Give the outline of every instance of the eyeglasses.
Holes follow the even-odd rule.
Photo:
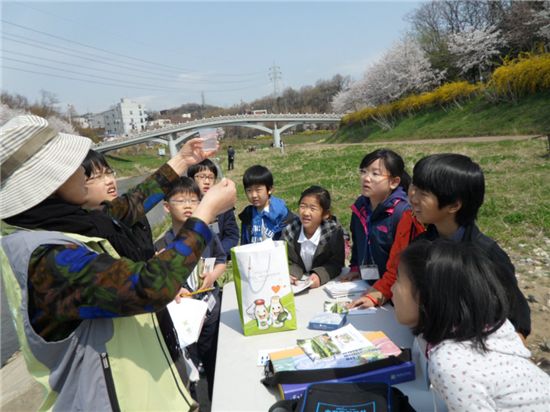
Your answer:
[[[106,170],[100,174],[95,175],[91,176],[86,179],[86,183],[88,183],[101,182],[99,181],[105,182],[106,179],[112,179],[116,178],[116,172],[113,170]]]
[[[198,199],[172,199],[168,201],[170,203],[178,205],[196,205],[200,203],[200,200]]]
[[[372,172],[366,169],[361,169],[358,170],[358,171],[361,178],[369,177],[372,180],[380,180],[386,177],[390,177],[390,175],[385,175],[381,173],[378,171],[374,171]]]
[[[215,181],[216,179],[217,178],[213,175],[201,174],[196,174],[194,177],[200,180],[206,180]]]

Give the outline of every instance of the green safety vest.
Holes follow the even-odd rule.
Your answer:
[[[155,314],[149,313],[133,316],[85,320],[65,339],[49,343],[33,331],[29,317],[27,281],[29,261],[34,250],[41,245],[70,244],[84,245],[93,250],[119,257],[110,244],[104,239],[59,232],[35,231],[14,228],[2,222],[2,230],[13,232],[1,237],[0,262],[6,293],[25,361],[29,372],[42,386],[44,395],[40,410],[68,411],[79,410],[102,411],[107,410],[138,411],[183,411],[196,410],[198,406],[190,396],[180,378],[163,339]]]

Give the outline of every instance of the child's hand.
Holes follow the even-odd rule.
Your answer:
[[[202,279],[203,277],[203,282],[201,285],[199,289],[207,289],[213,287],[214,284],[217,279],[218,276],[213,272],[204,272],[201,276]]]
[[[310,288],[316,288],[320,287],[320,277],[315,273],[311,273],[313,274],[310,274],[309,278],[312,283],[311,282]]]
[[[340,280],[342,282],[346,282],[358,279],[360,278],[360,276],[359,272],[350,272],[347,274],[342,276],[337,280]]]
[[[359,298],[351,302],[348,307],[349,309],[354,308],[365,308],[376,307],[375,301],[377,301],[376,297],[373,296],[369,293],[365,294]]]
[[[195,138],[187,141],[182,147],[177,154],[168,161],[167,164],[172,167],[177,174],[181,175],[191,166],[200,162],[216,153],[219,147],[212,151],[203,151],[203,141],[199,138]]]
[[[206,223],[210,223],[213,222],[216,216],[226,211],[231,209],[235,206],[236,198],[236,190],[235,183],[229,179],[224,178],[218,183],[210,188],[204,196],[199,204],[193,213],[193,216],[202,220]]]
[[[190,293],[191,292],[187,289],[182,287],[178,292],[175,298],[176,303],[180,303],[182,298],[186,298]]]

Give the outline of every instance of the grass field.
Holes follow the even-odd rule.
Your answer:
[[[455,152],[469,155],[482,166],[485,172],[487,184],[486,198],[479,217],[479,226],[491,236],[511,247],[516,243],[550,235],[550,162],[546,156],[547,150],[545,139],[536,139],[527,141],[506,141],[487,143],[471,143],[403,145],[385,144],[400,153],[406,161],[407,170],[411,171],[415,162],[424,155],[440,152]],[[272,170],[275,178],[275,195],[286,200],[290,208],[295,210],[301,191],[315,183],[329,189],[333,199],[333,211],[345,227],[349,226],[350,216],[349,207],[359,194],[357,169],[362,157],[367,153],[381,146],[375,143],[352,145],[316,145],[286,146],[284,155],[277,150],[264,149],[244,155],[238,152],[235,170],[228,175],[237,181],[239,189],[237,211],[247,204],[241,181],[244,170],[254,164],[263,164]]]

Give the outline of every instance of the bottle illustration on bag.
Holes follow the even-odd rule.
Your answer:
[[[275,328],[279,328],[283,326],[285,321],[292,318],[291,314],[283,307],[278,295],[274,295],[271,299],[270,306],[270,313],[271,323]]]
[[[267,307],[266,307],[264,299],[256,299],[251,306],[247,309],[247,314],[254,319],[256,319],[259,329],[264,330],[269,328],[271,321]]]

